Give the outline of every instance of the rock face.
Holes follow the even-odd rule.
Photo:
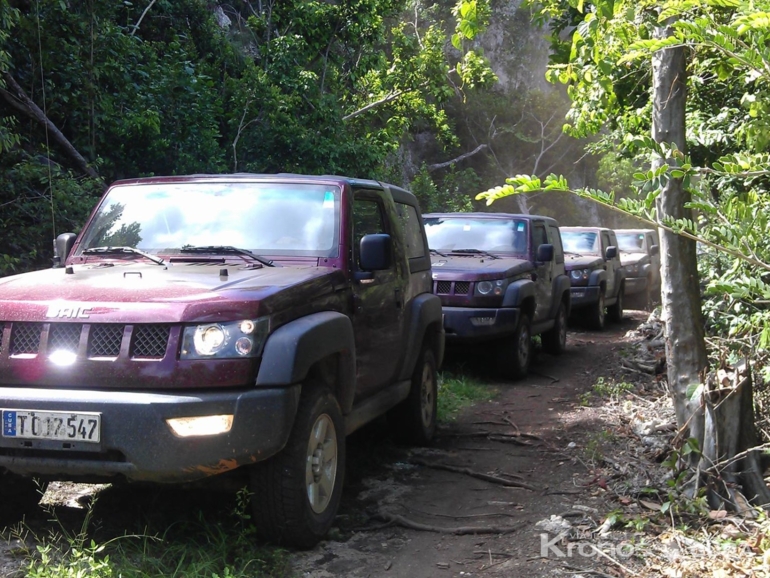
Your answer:
[[[550,48],[543,31],[531,22],[530,11],[520,8],[521,0],[506,0],[493,3],[493,14],[490,25],[478,41],[499,79],[499,89],[505,93],[522,90],[526,91],[539,90],[545,92],[560,90],[545,80],[545,75]]]

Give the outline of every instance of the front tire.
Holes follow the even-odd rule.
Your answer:
[[[508,379],[521,379],[527,375],[532,355],[531,332],[531,323],[529,315],[522,313],[514,334],[502,340],[498,346],[497,357],[497,367],[500,374]]]
[[[543,348],[548,353],[555,355],[559,355],[566,349],[567,333],[567,317],[566,306],[562,300],[556,315],[554,327],[542,335]]]
[[[589,309],[587,316],[588,323],[593,329],[602,330],[606,324],[606,310],[604,290],[601,289],[597,300]]]
[[[621,284],[617,295],[617,299],[614,305],[608,307],[608,312],[610,319],[614,322],[618,323],[622,322],[624,310],[624,291],[625,289],[624,284]]]
[[[253,513],[258,537],[279,545],[305,549],[313,548],[326,534],[331,527],[340,504],[345,466],[345,430],[341,411],[336,399],[326,387],[312,383],[304,385],[292,432],[286,445],[280,453],[264,462],[251,466],[250,471]]]
[[[0,501],[3,505],[0,510],[0,517],[6,517],[13,518],[28,513],[37,507],[47,487],[47,482],[42,482],[35,479],[17,475],[0,468]]]
[[[388,412],[387,417],[391,428],[392,436],[397,442],[412,445],[426,445],[430,443],[436,431],[438,385],[437,369],[434,352],[429,345],[425,343],[419,356],[412,375],[409,396],[405,400]]]

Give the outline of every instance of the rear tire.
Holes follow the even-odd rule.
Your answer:
[[[336,399],[326,387],[313,383],[304,385],[292,432],[284,449],[276,456],[250,467],[252,506],[258,538],[280,545],[304,549],[313,548],[326,534],[331,527],[340,504],[345,467],[345,429],[341,411]]]
[[[508,379],[521,379],[527,375],[532,355],[531,332],[531,323],[529,315],[522,313],[514,334],[502,340],[499,344],[497,352],[497,367],[500,374]]]
[[[424,344],[412,375],[409,397],[388,412],[387,417],[391,427],[392,437],[399,443],[414,445],[426,445],[430,443],[436,431],[438,384],[437,369],[434,353],[428,344]]]
[[[618,323],[622,322],[624,309],[624,293],[625,287],[622,283],[617,294],[617,299],[614,305],[608,307],[608,313],[611,320]]]
[[[559,355],[566,349],[567,333],[567,316],[565,302],[561,301],[556,315],[554,327],[542,335],[543,349],[548,353],[555,355]]]

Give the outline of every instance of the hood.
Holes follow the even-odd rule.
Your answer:
[[[624,266],[630,265],[643,264],[649,262],[647,254],[643,252],[635,252],[621,251],[620,254],[621,264]]]
[[[513,277],[528,273],[534,269],[533,264],[528,260],[512,257],[504,257],[496,258],[483,255],[453,255],[439,256],[432,256],[432,275],[434,280],[464,280],[471,281],[492,280]]]
[[[585,255],[581,254],[580,255],[576,254],[565,253],[565,269],[568,270],[588,268],[594,268],[602,266],[605,261],[597,255],[593,255],[589,254]]]
[[[203,262],[160,265],[133,262],[103,263],[92,265],[74,265],[72,274],[67,274],[63,268],[51,269],[7,277],[0,280],[0,315],[3,321],[88,321],[98,323],[169,323],[187,321],[205,322],[240,317],[255,318],[281,309],[284,303],[308,302],[331,292],[346,281],[341,271],[326,267],[275,267],[253,268],[240,264],[236,266]]]

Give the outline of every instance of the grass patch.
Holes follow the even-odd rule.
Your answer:
[[[448,372],[439,373],[438,396],[437,402],[438,408],[437,418],[439,423],[447,423],[455,420],[461,410],[478,402],[490,400],[496,392],[493,388],[466,376],[452,374]]]
[[[288,552],[279,548],[258,544],[250,517],[242,512],[236,511],[218,521],[206,521],[202,512],[171,524],[160,534],[147,533],[95,539],[98,524],[92,524],[92,505],[88,510],[80,528],[70,529],[54,516],[51,521],[58,526],[38,536],[23,522],[2,532],[0,539],[9,540],[17,539],[20,544],[35,543],[34,548],[20,547],[15,553],[19,558],[19,570],[13,578],[269,578],[282,578],[291,576]]]

